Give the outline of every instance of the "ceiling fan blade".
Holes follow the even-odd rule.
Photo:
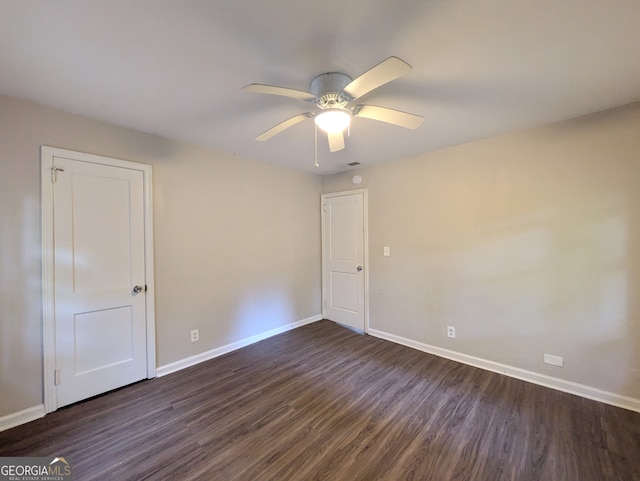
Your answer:
[[[278,124],[264,132],[254,139],[258,141],[263,141],[267,140],[288,128],[296,124],[309,118],[313,117],[313,114],[309,112],[292,117]]]
[[[389,123],[411,129],[415,129],[421,125],[424,119],[422,116],[388,108],[370,105],[359,105],[354,108],[354,116],[366,118]]]
[[[336,152],[345,148],[344,135],[342,131],[335,133],[328,133],[329,148],[330,152]]]
[[[243,90],[251,92],[283,96],[303,100],[315,100],[316,97],[310,93],[294,89],[263,84],[254,83],[243,87]]]
[[[375,66],[352,81],[342,90],[354,100],[377,88],[391,81],[407,74],[412,70],[411,66],[397,57],[392,56]]]

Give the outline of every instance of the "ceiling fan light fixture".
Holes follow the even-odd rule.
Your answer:
[[[351,115],[346,109],[325,109],[314,117],[314,121],[319,128],[328,133],[337,133],[342,132],[349,126],[351,119]]]

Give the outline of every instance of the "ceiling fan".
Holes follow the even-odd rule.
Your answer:
[[[353,80],[345,74],[333,72],[321,74],[312,80],[309,92],[283,87],[254,83],[244,86],[243,90],[251,92],[283,96],[315,103],[317,109],[294,116],[274,126],[256,137],[256,141],[264,141],[292,126],[312,117],[317,126],[327,133],[330,151],[335,152],[345,148],[344,131],[349,125],[352,117],[361,117],[384,122],[411,129],[419,127],[423,120],[421,116],[384,107],[356,103],[358,99],[373,90],[389,82],[407,74],[412,70],[411,66],[399,58],[392,56],[383,61]]]

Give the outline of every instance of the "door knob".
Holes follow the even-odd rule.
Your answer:
[[[362,266],[357,266],[357,268],[356,268],[358,272],[362,271],[363,267],[362,269]]]
[[[138,285],[133,288],[133,292],[134,294],[138,294],[138,293],[142,292],[143,288],[143,287]]]

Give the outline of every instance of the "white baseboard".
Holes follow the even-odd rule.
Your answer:
[[[495,362],[457,352],[405,338],[379,330],[369,329],[367,334],[441,357],[518,379],[601,402],[633,411],[640,412],[640,400],[615,393],[605,391],[589,386],[534,372]]]
[[[156,370],[156,376],[161,377],[214,358],[268,338],[285,332],[323,319],[322,315],[319,314],[314,316],[267,331],[205,352],[175,362],[160,366]]]
[[[43,404],[24,409],[24,410],[1,417],[0,418],[0,432],[44,417],[45,413],[45,408]]]

